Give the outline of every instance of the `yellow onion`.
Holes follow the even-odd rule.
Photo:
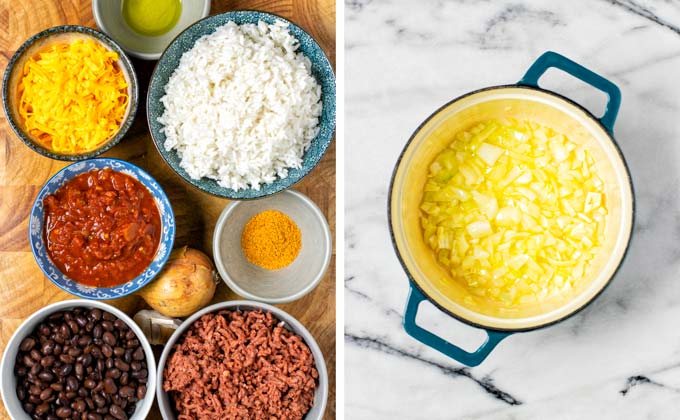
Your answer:
[[[192,314],[207,305],[213,298],[218,280],[218,276],[210,259],[207,255],[200,251],[183,246],[184,247],[173,250],[164,268],[154,280],[137,293],[145,300],[148,305],[163,315],[171,317],[184,317]]]

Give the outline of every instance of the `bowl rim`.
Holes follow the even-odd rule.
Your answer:
[[[262,201],[280,194],[287,194],[302,202],[309,207],[314,215],[322,224],[324,237],[325,248],[323,266],[307,284],[300,290],[280,298],[265,298],[247,291],[238,285],[238,284],[230,275],[220,255],[220,237],[226,226],[230,216],[236,208],[243,203],[239,201],[233,201],[227,204],[221,213],[215,225],[213,232],[213,257],[215,264],[220,276],[229,288],[241,296],[248,299],[265,303],[276,304],[290,303],[303,297],[316,288],[324,277],[328,270],[332,256],[332,251],[333,247],[330,227],[326,218],[323,213],[313,200],[301,192],[291,189],[287,189],[263,198]]]
[[[13,391],[7,388],[3,373],[9,368],[13,377],[13,362],[8,355],[13,352],[13,358],[17,356],[13,349],[18,349],[20,343],[28,334],[28,324],[37,319],[43,320],[49,315],[60,310],[78,307],[85,307],[98,308],[109,312],[121,319],[134,331],[142,346],[146,357],[148,375],[147,380],[147,393],[144,399],[138,402],[138,411],[132,419],[145,419],[153,404],[156,395],[157,381],[157,366],[152,347],[140,327],[123,311],[105,302],[83,299],[70,299],[52,303],[39,309],[24,319],[13,333],[3,353],[0,363],[0,393],[4,402],[10,399],[16,399],[19,406],[18,399]],[[11,412],[5,402],[5,407],[12,418],[20,413]],[[31,418],[22,410],[21,414],[26,414],[25,419]]]
[[[556,92],[538,87],[516,84],[507,84],[484,87],[465,93],[441,105],[424,119],[413,132],[403,147],[395,163],[390,179],[387,198],[387,219],[391,242],[395,253],[400,264],[407,277],[410,287],[414,287],[432,304],[443,313],[463,323],[473,327],[489,331],[512,333],[537,330],[557,324],[577,314],[587,307],[594,301],[606,290],[618,273],[628,254],[635,231],[636,207],[636,196],[630,169],[619,145],[610,131],[587,109],[582,105]],[[469,96],[484,92],[504,89],[523,89],[542,92],[564,102],[582,112],[597,125],[611,142],[624,169],[631,192],[631,222],[627,242],[620,260],[606,283],[588,300],[584,301],[580,307],[552,321],[524,327],[498,327],[486,325],[469,320],[451,311],[444,307],[427,293],[423,289],[415,280],[399,250],[395,236],[394,222],[392,215],[392,203],[397,173],[407,150],[416,136],[427,123],[447,107]]]
[[[119,143],[126,134],[133,123],[138,109],[139,95],[139,83],[134,67],[122,48],[115,41],[105,34],[95,29],[80,25],[58,25],[43,30],[33,35],[24,42],[11,57],[5,70],[2,82],[2,91],[3,107],[7,121],[17,137],[27,146],[35,152],[52,159],[64,161],[80,161],[92,158],[107,151]],[[66,155],[56,153],[32,141],[21,127],[20,122],[15,121],[9,108],[9,101],[7,97],[9,86],[9,79],[16,63],[26,50],[36,42],[58,34],[77,33],[86,35],[105,45],[110,49],[119,54],[119,59],[129,76],[125,79],[131,86],[131,94],[129,98],[129,111],[126,118],[124,118],[115,134],[98,148],[81,154]]]
[[[102,18],[99,11],[98,6],[101,0],[92,0],[92,12],[96,24],[101,30],[112,38],[114,37],[109,34],[108,26],[105,19]],[[160,51],[152,53],[147,53],[130,48],[122,48],[129,54],[137,58],[150,61],[159,59],[167,46]],[[202,0],[203,2],[202,9],[200,14],[202,19],[209,16],[211,8],[211,0]],[[174,40],[174,38],[170,42],[171,44]],[[189,25],[190,27],[193,23]],[[142,36],[144,35],[138,34]]]
[[[180,179],[192,186],[215,197],[246,201],[259,199],[289,189],[297,184],[316,168],[325,155],[335,137],[337,108],[336,110],[337,93],[335,72],[326,53],[314,38],[305,29],[288,19],[274,13],[250,9],[239,9],[204,17],[186,28],[175,37],[166,48],[154,67],[148,86],[146,98],[146,116],[148,129],[155,147],[164,161]],[[207,178],[205,177],[195,180],[185,177],[168,160],[163,146],[157,138],[157,133],[154,132],[149,109],[149,103],[151,102],[152,86],[157,78],[157,72],[161,63],[171,47],[188,31],[205,21],[226,16],[234,16],[250,13],[260,16],[268,16],[282,21],[306,34],[321,53],[321,66],[333,75],[333,89],[332,93],[336,100],[332,102],[331,117],[328,138],[323,140],[320,146],[320,153],[308,169],[302,169],[297,179],[291,181],[290,173],[286,178],[275,178],[284,181],[274,191],[264,192],[262,188],[258,191],[252,188],[235,190],[219,187],[227,191],[223,194],[207,190],[197,182]],[[243,191],[255,191],[254,195],[245,197],[241,195]],[[165,85],[158,88],[164,89]],[[307,152],[303,152],[303,158]]]
[[[282,309],[273,306],[266,303],[246,300],[234,300],[216,303],[198,311],[183,321],[170,337],[164,347],[157,366],[156,396],[161,414],[165,419],[169,418],[167,410],[174,415],[173,406],[167,407],[162,402],[165,395],[170,402],[172,398],[163,389],[163,373],[167,359],[175,347],[176,343],[196,320],[205,314],[223,310],[261,310],[272,313],[275,318],[287,325],[289,330],[302,337],[314,357],[315,366],[319,374],[318,385],[315,391],[315,397],[318,391],[322,391],[322,402],[319,412],[319,417],[305,420],[319,420],[323,418],[327,403],[329,384],[328,374],[325,357],[315,338],[304,325],[293,316]]]
[[[141,181],[137,179],[150,193],[155,200],[162,201],[169,213],[169,217],[172,222],[168,227],[163,224],[163,217],[161,213],[161,228],[169,230],[170,241],[166,243],[167,251],[159,261],[159,266],[156,273],[143,284],[122,293],[116,293],[114,297],[109,296],[89,295],[80,292],[77,287],[71,290],[56,282],[50,275],[39,261],[36,255],[37,251],[35,242],[30,228],[28,230],[29,241],[34,259],[45,276],[55,285],[64,291],[77,297],[89,300],[104,300],[117,299],[134,293],[152,281],[155,276],[160,273],[167,262],[174,244],[176,232],[175,217],[171,201],[158,181],[142,168],[130,162],[115,158],[99,157],[69,164],[51,176],[38,192],[31,208],[30,219],[32,220],[40,198],[57,177],[75,165],[83,165],[93,161],[108,163],[113,162],[121,164],[127,169],[146,175],[151,183],[155,184],[161,194],[157,196]],[[118,286],[102,288],[91,287],[95,289],[111,291],[128,283],[137,281],[150,268],[148,267],[137,276]],[[64,277],[68,278],[76,284],[80,284],[60,271],[46,253],[49,264]],[[72,177],[63,179],[63,185],[76,176],[90,171],[80,171]],[[41,239],[44,222],[44,218],[38,221],[41,225]],[[161,235],[157,251],[164,242]],[[164,209],[159,208],[159,213]]]

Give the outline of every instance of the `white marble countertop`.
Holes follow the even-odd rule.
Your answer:
[[[346,38],[346,244],[345,307],[346,418],[355,420],[406,419],[677,419],[680,408],[680,84],[680,0],[552,0],[448,1],[346,0]],[[559,52],[614,81],[622,90],[622,104],[614,134],[629,164],[636,190],[637,210],[634,238],[624,265],[605,293],[578,315],[549,328],[514,335],[502,342],[480,367],[467,368],[410,338],[400,325],[408,291],[407,278],[394,253],[389,236],[386,212],[387,189],[394,163],[413,130],[436,108],[457,96],[482,87],[516,82],[539,55],[548,50]],[[475,343],[480,334],[423,303],[421,324],[459,342]],[[542,79],[544,86],[566,94],[597,112],[603,110],[604,96],[566,76]]]

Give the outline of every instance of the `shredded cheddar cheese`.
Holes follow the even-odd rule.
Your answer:
[[[118,54],[109,50],[94,40],[77,40],[71,43],[52,45],[28,59],[23,68],[23,77],[19,85],[19,113],[25,125],[27,132],[55,152],[66,153],[77,153],[91,150],[110,139],[118,129],[124,117],[128,105],[127,83],[123,73],[116,64]]]

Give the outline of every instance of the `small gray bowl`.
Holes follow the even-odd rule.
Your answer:
[[[303,194],[293,190],[287,190],[259,200],[233,201],[226,206],[216,224],[213,236],[213,252],[216,268],[227,285],[238,294],[248,299],[279,304],[297,300],[313,290],[319,283],[326,272],[330,262],[332,251],[332,240],[329,226],[323,214],[313,201]],[[302,242],[301,250],[295,260],[289,266],[276,270],[269,270],[250,263],[244,255],[241,245],[241,236],[244,227],[252,217],[265,210],[278,210],[290,217],[300,229]]]
[[[321,420],[324,414],[328,395],[328,375],[323,355],[318,345],[312,335],[302,324],[289,314],[282,310],[266,304],[248,301],[230,301],[216,304],[202,309],[184,321],[172,335],[164,348],[158,365],[156,394],[162,417],[166,420],[173,420],[177,419],[172,398],[163,390],[163,374],[167,359],[174,350],[175,344],[195,321],[205,314],[223,310],[240,311],[259,310],[271,312],[274,317],[283,322],[285,327],[289,330],[303,338],[310,350],[315,360],[315,366],[319,374],[318,382],[313,405],[303,420]]]
[[[173,28],[166,33],[158,36],[147,36],[137,33],[129,27],[122,15],[122,0],[92,0],[92,7],[93,14],[98,27],[105,33],[117,41],[132,56],[147,60],[158,60],[163,52],[176,36],[193,23],[208,16],[210,11],[210,0],[181,0],[182,7],[179,19]]]
[[[94,157],[110,149],[120,141],[133,123],[136,114],[139,94],[137,77],[131,62],[119,45],[107,36],[102,33],[87,27],[70,25],[52,27],[38,33],[27,40],[16,52],[9,61],[4,76],[2,86],[3,106],[9,124],[18,137],[31,149],[45,156],[55,159],[69,161],[78,161]],[[125,116],[117,132],[107,141],[92,150],[77,154],[64,154],[52,151],[44,146],[24,130],[23,125],[17,111],[17,89],[24,64],[28,58],[44,47],[61,42],[73,40],[79,38],[93,39],[119,55],[118,66],[122,70],[128,84],[129,101]]]

